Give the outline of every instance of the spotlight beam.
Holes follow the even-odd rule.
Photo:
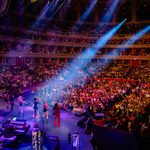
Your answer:
[[[60,3],[60,6],[54,11],[56,12],[53,12],[50,16],[48,20],[49,20],[49,21],[53,19],[53,18],[59,10],[63,7],[66,2],[67,1],[63,1],[61,5]]]
[[[148,32],[150,31],[150,25],[148,26],[142,30],[138,32],[134,35],[128,40],[122,44],[117,48],[113,49],[110,53],[103,55],[103,57],[99,60],[103,61],[101,60],[104,59],[109,60],[107,59],[111,60],[116,58],[120,56],[119,55],[117,52],[115,55],[113,55],[115,51],[121,50],[119,51],[125,51],[127,49],[134,43],[144,35]],[[97,72],[100,68],[101,70],[100,66],[95,66],[95,71]],[[109,64],[111,62],[110,60],[108,64],[106,61],[105,65]],[[110,57],[111,55],[111,59]]]
[[[58,100],[62,94],[66,93],[65,90],[65,89],[68,85],[72,85],[73,86],[77,84],[77,81],[82,79],[82,81],[85,81],[85,78],[83,74],[82,75],[82,70],[86,67],[87,67],[89,63],[96,54],[98,52],[94,49],[96,48],[88,48],[80,55],[75,59],[67,66],[56,76],[48,81],[49,82],[42,85],[43,86],[47,86],[51,89],[53,89],[55,85],[56,87],[57,85],[57,94],[55,94],[52,91],[50,100],[51,99],[54,97]],[[95,45],[91,46],[93,47],[102,48],[108,41],[117,31],[122,25],[126,20],[125,20],[112,29],[97,41]],[[64,95],[62,96],[68,96],[66,95],[68,94]]]
[[[54,7],[57,7],[58,1],[57,1],[54,3],[55,2],[47,3],[43,9],[42,8],[41,14],[37,19],[32,25],[30,28],[32,29],[33,28],[39,28],[39,26],[42,20],[46,15],[46,13],[47,13],[49,9],[53,8],[54,10]],[[50,16],[42,27],[43,29],[49,22],[49,21],[53,19],[53,18],[56,14],[60,8],[63,8],[61,7],[65,4],[66,0],[61,4],[60,5],[53,13],[52,12]],[[28,43],[28,48],[27,53],[30,48],[31,48],[33,41],[30,41],[29,45]]]
[[[119,0],[115,0],[112,5],[108,10],[104,16],[102,20],[102,22],[110,22],[114,12],[119,2]]]
[[[124,23],[127,19],[126,19],[123,21],[118,25],[111,30],[105,35],[96,42],[95,47],[99,47],[100,48],[101,47],[108,42],[108,41],[118,30]]]
[[[80,19],[83,23],[85,21],[93,9],[97,2],[97,0],[93,0],[92,4],[90,4],[90,5],[81,17]]]
[[[72,28],[72,31],[77,25],[79,29],[81,28],[83,24],[86,20],[90,14],[97,2],[97,0],[93,0],[92,4],[90,4],[90,5],[86,10],[82,16],[80,18],[75,24]]]
[[[38,26],[39,23],[40,25],[40,23],[45,16],[50,7],[49,3],[47,3],[43,9],[42,8],[41,14],[37,19],[35,23],[31,26],[34,27],[34,28]]]
[[[122,50],[123,51],[129,48],[129,47],[144,35],[148,32],[150,31],[150,25],[148,26],[142,30],[138,32],[134,35],[128,40],[121,45],[117,48],[111,51],[113,52],[117,50]],[[110,52],[109,56],[111,54]],[[122,49],[123,47],[123,50]]]

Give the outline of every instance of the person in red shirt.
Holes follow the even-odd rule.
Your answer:
[[[54,127],[59,126],[60,128],[60,105],[59,107],[58,103],[56,103],[53,109],[54,115]]]

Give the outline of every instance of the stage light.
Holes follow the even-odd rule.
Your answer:
[[[111,30],[105,35],[101,38],[99,39],[95,45],[95,47],[99,47],[99,48],[108,42],[108,41],[118,30],[123,24],[127,19],[126,19],[123,21]]]
[[[106,13],[102,19],[102,22],[110,22],[115,10],[116,9],[119,2],[119,0],[114,0],[114,1],[111,6]]]
[[[128,48],[140,38],[148,32],[150,31],[150,25],[148,26],[142,30],[141,30],[134,35],[128,40],[118,47],[117,49],[120,48],[118,49],[122,49],[122,46],[124,50]]]
[[[15,121],[16,121],[17,117],[13,117],[12,120]]]
[[[50,94],[50,98],[51,100],[54,99],[59,100],[61,96],[66,97],[68,93],[65,91],[67,87],[71,85],[74,86],[76,85],[78,80],[82,79],[83,84],[86,80],[86,79],[82,74],[81,72],[84,70],[95,56],[97,52],[96,48],[100,48],[104,47],[104,46],[117,31],[122,25],[125,21],[125,20],[119,24],[113,28],[107,33],[103,36],[93,45],[89,48],[85,49],[85,51],[78,56],[71,62],[65,67],[61,70],[59,74],[53,77],[53,78],[46,82],[42,84],[41,83],[41,88],[44,87],[48,87],[52,92],[48,94]],[[41,94],[37,92],[37,96]],[[56,86],[57,88],[54,87]]]
[[[126,50],[127,49],[139,39],[144,35],[150,31],[150,25],[146,27],[142,30],[141,30],[135,34],[128,40],[126,41],[122,44],[116,48],[112,50],[112,51],[105,55],[103,55],[103,57],[99,60],[103,61],[101,60],[104,59],[109,60],[107,59],[112,60],[116,58],[119,57],[119,54],[117,53],[116,52],[114,56],[114,52],[120,50],[121,52]],[[98,70],[100,66],[95,66],[96,70],[98,71]],[[105,65],[108,64],[107,61]],[[111,62],[113,61],[109,61],[109,63]]]
[[[38,27],[38,26],[42,20],[45,16],[50,7],[48,2],[41,11],[40,15],[37,19],[32,26],[32,28],[34,28]]]
[[[76,27],[74,26],[78,26],[78,28],[81,28],[83,24],[86,20],[90,14],[97,2],[97,0],[93,0],[93,3],[92,1],[90,5],[82,15],[80,18],[75,24],[72,28],[72,30]]]
[[[39,0],[30,0],[31,3],[35,3]]]

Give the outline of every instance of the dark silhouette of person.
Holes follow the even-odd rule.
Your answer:
[[[14,95],[12,94],[11,93],[9,99],[11,107],[11,111],[13,111],[14,105]]]

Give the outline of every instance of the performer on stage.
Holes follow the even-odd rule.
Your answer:
[[[60,126],[60,105],[59,107],[58,103],[56,103],[53,109],[54,113],[54,124],[55,128],[56,126]]]
[[[45,115],[46,117],[47,123],[48,121],[48,107],[49,107],[47,103],[47,102],[44,101],[43,106],[43,119]]]
[[[33,107],[34,111],[33,118],[35,119],[39,117],[38,108],[39,100],[36,98],[34,98],[34,102]]]
[[[24,108],[23,106],[24,102],[24,101],[22,96],[20,96],[18,97],[19,109],[19,115],[22,114],[23,114]]]

